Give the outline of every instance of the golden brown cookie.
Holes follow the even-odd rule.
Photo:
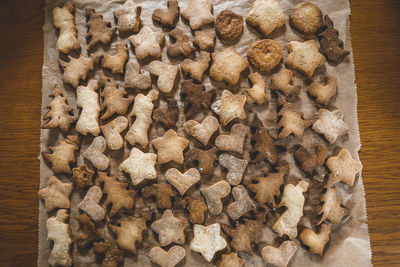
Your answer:
[[[281,60],[283,56],[282,48],[279,42],[269,39],[260,40],[253,42],[248,50],[247,54],[249,61],[252,65],[258,69],[263,72],[269,71],[278,65]]]
[[[322,11],[314,4],[310,2],[301,2],[292,9],[289,15],[289,21],[290,25],[298,31],[305,34],[313,34],[317,32],[321,27],[323,23],[322,18]]]

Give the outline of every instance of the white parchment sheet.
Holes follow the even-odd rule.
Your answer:
[[[343,205],[350,209],[350,214],[341,225],[332,227],[331,239],[326,248],[322,258],[309,253],[298,241],[299,249],[289,265],[294,266],[371,266],[371,252],[367,224],[363,183],[360,175],[352,189],[342,185],[336,185],[338,194],[343,200]],[[335,66],[327,63],[317,71],[317,79],[325,74],[337,77],[338,83],[338,93],[329,108],[339,108],[344,113],[344,121],[350,126],[349,134],[338,141],[336,146],[347,148],[357,160],[360,141],[357,117],[357,97],[352,52],[343,62]],[[62,84],[62,73],[57,62],[58,54],[55,47],[58,36],[52,24],[52,9],[63,4],[61,0],[46,0],[44,32],[44,52],[42,96],[42,115],[47,112],[46,106],[53,100],[48,96],[56,84]],[[82,54],[87,55],[85,8],[92,7],[115,26],[112,11],[125,1],[119,0],[74,0],[76,7],[76,22],[78,29],[78,36],[82,49]],[[352,51],[349,29],[350,9],[348,0],[313,0],[325,14],[330,16],[339,32],[347,50]],[[39,247],[38,266],[48,266],[50,244],[47,240],[46,219],[56,213],[47,213],[41,200],[39,218]],[[231,45],[243,56],[247,59],[247,51],[250,43],[263,38],[257,31],[250,26],[245,25],[244,30],[238,41],[229,44],[223,43],[217,38],[215,50],[220,51]],[[269,103],[261,106],[246,104],[246,112],[256,112],[272,133],[276,133],[276,101],[271,96]],[[139,245],[138,256],[125,253],[125,266],[153,266],[146,254],[156,240],[152,231],[145,231],[146,240],[143,245]],[[266,225],[257,249],[253,255],[239,253],[246,261],[245,266],[265,266],[259,254],[260,249],[267,244],[279,245],[271,228]],[[134,0],[137,4],[142,6],[141,25],[146,25],[159,32],[164,31],[153,23],[151,16],[155,8],[166,8],[166,0]],[[250,10],[251,0],[214,0],[214,17],[226,8],[246,17]],[[273,32],[268,38],[278,40],[283,47],[285,59],[287,51],[287,42],[293,40],[302,41],[317,37],[301,35],[292,30],[287,20],[286,26]],[[129,177],[118,169],[119,164],[128,157],[131,147],[126,145],[123,152],[105,152],[111,158],[111,174],[129,181]],[[301,143],[306,147],[312,147],[323,140],[308,128],[302,138],[288,138],[285,142],[290,152],[294,145]],[[70,225],[72,233],[76,234],[79,228],[77,220],[79,213],[77,205],[86,193],[74,190],[71,199]],[[58,129],[41,129],[41,151],[46,151],[49,146],[55,145],[57,141],[65,137]],[[186,245],[186,259],[178,266],[210,266],[220,263],[216,259],[210,264],[205,261],[200,254],[191,251]],[[79,252],[74,246],[73,253],[75,266],[99,266],[92,251]],[[308,99],[303,86],[297,106],[302,110],[306,119],[313,119],[317,109],[314,103]],[[316,207],[311,200],[319,197],[320,191],[309,190],[306,194],[305,216],[299,223],[304,226],[312,227],[308,214],[312,214]],[[114,54],[116,43],[129,43],[127,36],[119,36],[118,31],[110,47],[100,47],[93,53],[100,54]],[[40,157],[40,188],[46,187],[48,180],[53,174],[47,163]],[[287,152],[285,158],[290,164],[289,179],[305,178],[294,163],[292,153]],[[76,106],[76,92],[70,85],[65,85],[65,94],[76,115],[80,113]],[[233,91],[237,92],[250,87],[246,76],[255,69],[251,67],[242,74],[239,86],[234,86]],[[204,83],[207,89],[218,88],[217,99],[224,88],[228,87],[224,84],[211,81],[206,73]],[[286,16],[300,0],[282,0],[281,5]],[[163,134],[165,130],[160,126],[153,123],[149,134],[150,140]],[[252,164],[248,167],[245,174],[247,178],[260,174],[261,166]],[[180,18],[177,27],[183,30],[192,41],[193,35],[187,23]],[[81,137],[80,155],[90,145],[93,137]],[[182,59],[169,60],[164,46],[162,61],[180,65]],[[304,85],[304,78],[296,72],[294,82],[299,85]],[[248,157],[250,144],[248,136],[245,142],[244,158]],[[99,75],[101,68],[97,66],[95,72],[90,74],[88,80]],[[178,134],[183,135],[182,125],[184,118],[181,113]],[[189,0],[180,0],[179,4],[182,11],[187,5]],[[130,61],[136,62],[134,51],[129,48]],[[272,73],[263,76],[269,88]],[[158,181],[164,181],[163,170],[158,169]],[[123,76],[112,75],[118,83],[123,84]],[[220,175],[224,177],[224,171],[216,166],[216,176]],[[192,236],[190,229],[186,235],[186,243],[189,244]],[[62,181],[71,181],[71,177],[66,175],[59,176]],[[171,43],[168,32],[164,32],[167,46]],[[181,106],[178,86],[175,96]],[[216,221],[224,222],[227,216],[221,216]],[[78,166],[84,162],[83,157],[79,155]],[[165,97],[161,96],[160,105],[165,105]],[[250,125],[252,115],[243,123]],[[147,72],[148,62],[141,68]],[[214,31],[213,27],[207,27],[207,31]],[[133,90],[127,90],[134,95],[138,93]],[[331,152],[336,151],[335,147],[331,147]],[[228,129],[221,128],[220,133]],[[200,53],[196,51],[196,59]],[[284,66],[284,59],[280,64]],[[198,119],[205,115],[199,115]],[[153,151],[150,145],[149,151]],[[183,216],[178,212],[177,216]],[[157,212],[156,217],[160,216]]]

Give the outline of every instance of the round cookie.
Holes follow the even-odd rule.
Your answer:
[[[249,62],[256,68],[263,72],[272,70],[275,66],[279,64],[283,56],[282,48],[279,42],[269,39],[264,39],[252,43],[249,49],[247,54]]]
[[[215,30],[218,36],[223,40],[231,41],[234,40],[239,37],[243,30],[243,17],[229,10],[225,10],[218,14],[218,15],[215,22]]]
[[[292,9],[289,15],[289,22],[292,27],[298,31],[305,34],[313,34],[318,31],[321,27],[323,23],[323,15],[321,10],[315,4],[308,2],[301,2],[296,6]]]

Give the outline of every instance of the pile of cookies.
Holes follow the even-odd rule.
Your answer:
[[[331,104],[339,91],[336,78],[322,73],[323,79],[315,80],[315,73],[328,61],[338,65],[348,54],[331,19],[313,3],[301,2],[289,12],[289,25],[300,35],[308,40],[303,42],[287,40],[287,54],[281,42],[267,38],[273,32],[284,29],[287,19],[278,0],[255,0],[245,19],[231,10],[225,10],[213,17],[213,0],[190,0],[182,11],[177,0],[167,0],[167,9],[155,9],[151,18],[160,29],[140,23],[142,8],[132,0],[127,0],[113,11],[116,27],[94,9],[86,8],[87,28],[87,56],[82,54],[75,19],[76,6],[69,2],[53,9],[53,23],[59,34],[56,46],[63,84],[75,90],[78,114],[67,100],[63,86],[57,85],[49,96],[52,100],[44,117],[43,129],[58,129],[64,136],[55,146],[49,146],[42,154],[45,162],[56,176],[49,177],[47,185],[38,192],[49,215],[47,222],[48,240],[53,242],[49,260],[50,266],[72,266],[76,255],[93,255],[93,260],[105,266],[119,266],[124,264],[124,257],[134,257],[141,249],[154,264],[171,267],[183,262],[189,256],[221,266],[242,266],[251,255],[259,254],[267,265],[287,266],[301,245],[321,258],[332,234],[331,225],[340,225],[349,213],[335,189],[340,182],[351,188],[363,166],[345,149],[337,145],[350,131],[341,112]],[[247,48],[247,59],[237,52],[233,44],[242,37],[245,23],[265,38],[254,42]],[[305,118],[299,107],[301,94],[310,99],[318,110],[313,118]],[[305,211],[308,193],[312,188],[319,197],[314,209]],[[203,83],[206,74],[215,82],[225,83],[223,88],[207,88]],[[264,228],[273,229],[274,243],[265,243],[261,233]],[[176,26],[180,16],[193,31],[193,38]],[[115,54],[96,53],[100,47],[109,47],[117,39]],[[165,48],[170,61],[161,59],[167,32],[172,43]],[[307,131],[316,141],[312,147],[301,142]],[[250,88],[236,88],[245,75],[249,79]],[[266,120],[259,113],[272,107],[277,109]],[[71,205],[72,192],[82,196],[77,206]],[[216,35],[225,48],[216,52]],[[79,230],[71,231],[72,220],[79,221]],[[72,208],[80,211],[77,219],[70,216]],[[290,175],[297,170],[301,177]],[[82,144],[91,142],[83,151]],[[122,36],[129,36],[127,44]],[[77,155],[83,159],[79,165]]]

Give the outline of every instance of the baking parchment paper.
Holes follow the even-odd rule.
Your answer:
[[[341,225],[332,227],[331,239],[326,247],[323,258],[309,253],[299,243],[299,249],[291,261],[290,266],[371,266],[371,253],[366,216],[364,190],[360,174],[352,189],[342,185],[336,186],[338,194],[343,200],[343,205],[350,209],[350,214]],[[338,108],[343,112],[345,121],[350,127],[349,135],[339,139],[336,148],[331,146],[331,152],[337,151],[339,147],[346,147],[357,160],[360,141],[357,117],[357,99],[352,52],[343,62],[337,65],[326,64],[315,73],[315,80],[321,80],[324,73],[337,77],[338,83],[338,93],[330,108]],[[52,9],[56,6],[60,6],[65,2],[60,0],[46,0],[44,32],[44,60],[42,74],[42,115],[47,112],[46,106],[53,100],[48,96],[56,84],[62,85],[62,74],[56,59],[60,56],[55,48],[57,34],[52,24]],[[312,227],[315,231],[315,209],[319,205],[320,187],[316,181],[305,177],[294,164],[292,153],[294,145],[301,144],[309,148],[324,141],[308,128],[302,138],[289,138],[281,143],[288,146],[288,152],[283,156],[290,164],[289,181],[295,181],[301,178],[313,182],[306,196],[305,215],[300,222],[299,227]],[[92,7],[115,26],[112,11],[125,1],[89,0],[72,0],[77,5],[76,22],[83,55],[87,55],[86,35],[85,8]],[[350,8],[347,0],[323,1],[314,1],[324,13],[330,16],[339,32],[347,50],[351,51],[350,28]],[[39,247],[38,266],[47,266],[51,245],[47,240],[46,219],[56,213],[46,213],[43,202],[39,201]],[[223,43],[217,38],[215,51],[219,51],[231,45],[245,58],[250,43],[263,38],[255,29],[245,25],[243,33],[237,42]],[[276,101],[270,96],[269,104],[261,105],[246,105],[246,109],[257,113],[271,132],[276,134]],[[147,230],[145,243],[139,246],[138,256],[125,254],[125,266],[152,266],[145,253],[157,242],[152,231]],[[271,228],[267,225],[263,230],[263,234],[254,255],[238,254],[246,260],[245,266],[265,266],[258,253],[265,244],[279,245]],[[166,1],[154,0],[135,0],[137,4],[142,6],[141,24],[146,25],[159,32],[164,31],[159,27],[154,25],[151,18],[152,12],[157,8],[166,8]],[[245,18],[250,9],[251,1],[241,0],[214,0],[214,17],[224,9],[229,9],[241,15]],[[292,30],[287,21],[286,26],[273,32],[268,38],[277,40],[281,43],[286,57],[287,42],[293,40],[302,41],[315,38],[315,36],[304,36]],[[125,145],[124,151],[106,152],[111,159],[111,167],[110,174],[118,176],[122,180],[130,179],[118,169],[119,164],[128,157],[131,146]],[[41,129],[40,150],[44,151],[65,137],[58,129]],[[72,195],[70,220],[71,230],[74,237],[79,228],[77,220],[79,213],[77,205],[86,193],[74,191]],[[313,119],[317,110],[315,105],[307,96],[303,86],[297,106],[303,112],[306,119]],[[74,247],[73,254],[75,266],[99,266],[92,251],[80,252]],[[186,244],[186,258],[179,266],[209,266],[217,264],[216,260],[211,264],[207,263],[200,254],[191,251]],[[48,179],[54,174],[40,155],[40,188],[46,187]],[[250,164],[245,173],[245,180],[268,171],[268,166],[257,164]],[[115,45],[120,42],[128,43],[127,36],[117,35],[110,46],[97,49],[96,54],[106,53],[111,54],[115,53]],[[75,89],[68,85],[64,85],[65,93],[69,103],[74,109],[74,114],[79,114],[76,104]],[[240,84],[230,89],[237,93],[250,86],[245,76],[254,71],[251,67],[242,74]],[[228,88],[225,84],[212,81],[205,75],[204,83],[207,89],[219,88],[217,99],[224,88]],[[293,6],[302,1],[294,0],[281,0],[281,7],[287,16]],[[150,140],[163,134],[165,130],[154,122],[149,134]],[[192,40],[193,36],[188,24],[180,18],[177,27],[183,30]],[[223,178],[226,172],[217,167],[215,177],[209,181],[204,181],[206,185]],[[80,153],[84,152],[94,137],[83,137],[81,141]],[[164,47],[162,61],[179,64],[183,59],[168,59]],[[294,80],[296,85],[304,85],[304,78],[296,72]],[[181,126],[184,120],[181,104],[178,134],[184,135]],[[246,137],[244,158],[248,159],[250,143]],[[158,169],[158,182],[165,181],[162,174],[167,168]],[[222,215],[208,221],[226,222],[226,215]],[[88,80],[97,77],[101,70],[98,66],[94,73],[90,74]],[[115,80],[123,86],[123,76],[112,75]],[[188,1],[179,1],[181,11],[187,6]],[[264,78],[268,86],[272,74],[264,74]],[[186,235],[188,245],[193,235],[190,229]],[[71,181],[70,176],[60,175],[61,181]],[[164,32],[166,36],[166,47],[171,43],[168,32]],[[130,48],[130,61],[136,61],[134,53]],[[80,154],[77,166],[85,162]],[[161,96],[160,106],[165,105],[165,97]],[[179,101],[179,87],[175,92],[175,98]],[[253,117],[249,117],[245,123],[249,125]],[[193,195],[199,194],[198,188],[193,190]],[[147,72],[148,63],[141,66]],[[177,211],[177,216],[185,216],[182,212]],[[212,27],[205,28],[209,31],[215,31]],[[201,120],[204,115],[199,115],[196,119]],[[229,130],[221,127],[221,133]],[[127,90],[135,95],[137,91]],[[144,203],[150,207],[153,203]],[[122,217],[129,214],[122,213]],[[150,145],[149,151],[153,151]]]

